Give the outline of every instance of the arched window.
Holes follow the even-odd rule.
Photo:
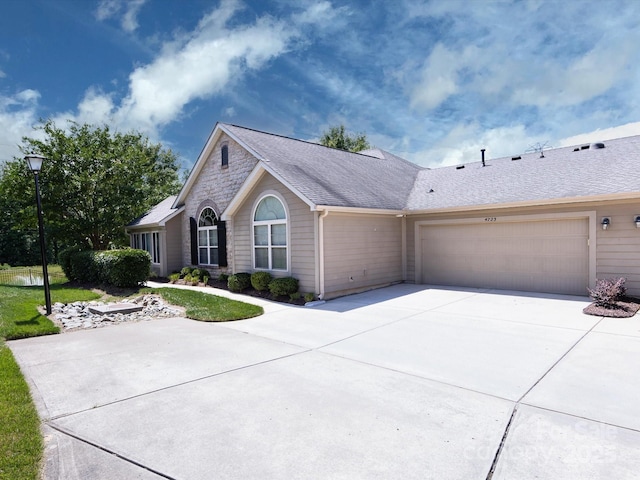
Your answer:
[[[199,264],[204,265],[218,265],[219,261],[218,248],[218,234],[217,229],[218,219],[213,209],[209,207],[205,207],[201,213],[198,222],[198,254]]]
[[[281,201],[273,195],[269,195],[264,197],[257,205],[254,213],[253,222],[254,252],[254,265],[256,269],[275,270],[287,270],[287,220],[286,211]]]

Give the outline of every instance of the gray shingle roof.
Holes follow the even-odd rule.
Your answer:
[[[153,207],[147,212],[141,216],[129,223],[126,227],[140,227],[150,225],[157,225],[178,210],[178,208],[171,208],[177,196],[170,196],[158,204]]]
[[[220,124],[235,137],[251,148],[265,160],[269,166],[289,184],[316,205],[387,209],[403,209],[414,184],[415,177],[422,168],[381,150],[369,151],[369,155],[328,148],[318,144],[262,132],[234,125]]]
[[[568,199],[574,197],[582,197],[640,192],[640,136],[633,136],[604,142],[605,148],[597,149],[591,148],[574,151],[575,147],[567,147],[544,151],[544,159],[537,153],[522,154],[520,160],[514,160],[510,157],[486,160],[486,168],[479,162],[466,164],[463,169],[448,167],[421,171],[418,175],[413,189],[407,200],[407,210],[443,209],[457,207],[490,205],[517,202],[529,202]]]

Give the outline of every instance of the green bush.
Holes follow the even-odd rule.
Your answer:
[[[103,274],[102,265],[96,258],[97,252],[89,250],[84,250],[72,254],[70,257],[71,270],[73,279],[80,282],[100,282]]]
[[[300,292],[290,293],[289,296],[290,300],[295,301],[301,298],[301,294]]]
[[[229,275],[225,273],[220,273],[218,277],[218,281],[223,282],[227,282],[229,277]]]
[[[201,277],[202,282],[206,285],[207,284],[208,284],[210,277],[208,274],[206,274]]]
[[[191,267],[183,267],[181,270],[180,274],[181,278],[185,278],[184,277],[191,274],[193,270],[193,268]]]
[[[273,277],[268,272],[260,271],[252,274],[250,280],[252,285],[255,290],[262,291],[266,291],[270,282],[272,281]]]
[[[227,284],[230,291],[235,292],[240,292],[248,288],[251,284],[251,275],[248,273],[240,273],[229,276],[228,279]]]
[[[298,280],[292,277],[286,277],[282,278],[277,278],[273,280],[269,284],[269,290],[273,295],[278,296],[286,296],[297,292],[299,287]]]
[[[123,250],[112,250],[99,252],[100,261],[102,264],[103,280],[110,284],[119,287],[134,287],[146,281],[149,277],[151,269],[151,257],[147,251],[135,249],[125,249]]]
[[[199,268],[194,268],[191,272],[191,277],[195,279],[199,279],[200,278],[202,274],[202,270],[198,269]]]
[[[169,279],[171,283],[175,283],[176,281],[180,279],[180,273],[173,273],[169,275]]]
[[[76,280],[74,277],[71,264],[71,256],[74,254],[83,250],[81,247],[74,246],[63,249],[59,252],[58,257],[58,263],[61,267],[64,273],[68,280]]]
[[[310,302],[314,301],[315,297],[315,294],[313,293],[306,293],[304,296],[305,303],[306,302]]]

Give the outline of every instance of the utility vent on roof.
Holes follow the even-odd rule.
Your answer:
[[[458,170],[463,169],[466,167],[463,165],[458,165],[460,166],[456,166],[457,171]]]
[[[583,145],[579,148],[582,150],[590,149],[589,148],[590,146],[588,145]]]
[[[513,161],[520,160],[521,158],[521,156],[514,156],[516,157],[512,157],[511,160]]]
[[[590,145],[590,148],[593,149],[600,149],[605,148],[605,144],[601,142],[597,142]]]

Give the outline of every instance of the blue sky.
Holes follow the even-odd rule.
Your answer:
[[[535,145],[560,146],[640,134],[640,1],[450,0],[349,0],[4,0],[0,2],[0,161],[14,157],[22,135],[35,135],[32,128],[42,118],[53,118],[60,127],[68,120],[110,125],[119,131],[140,130],[178,153],[186,169],[193,164],[217,120],[313,141],[330,126],[342,123],[353,133],[366,133],[372,144],[420,164],[431,167],[476,161],[485,147],[489,158],[521,153]]]

